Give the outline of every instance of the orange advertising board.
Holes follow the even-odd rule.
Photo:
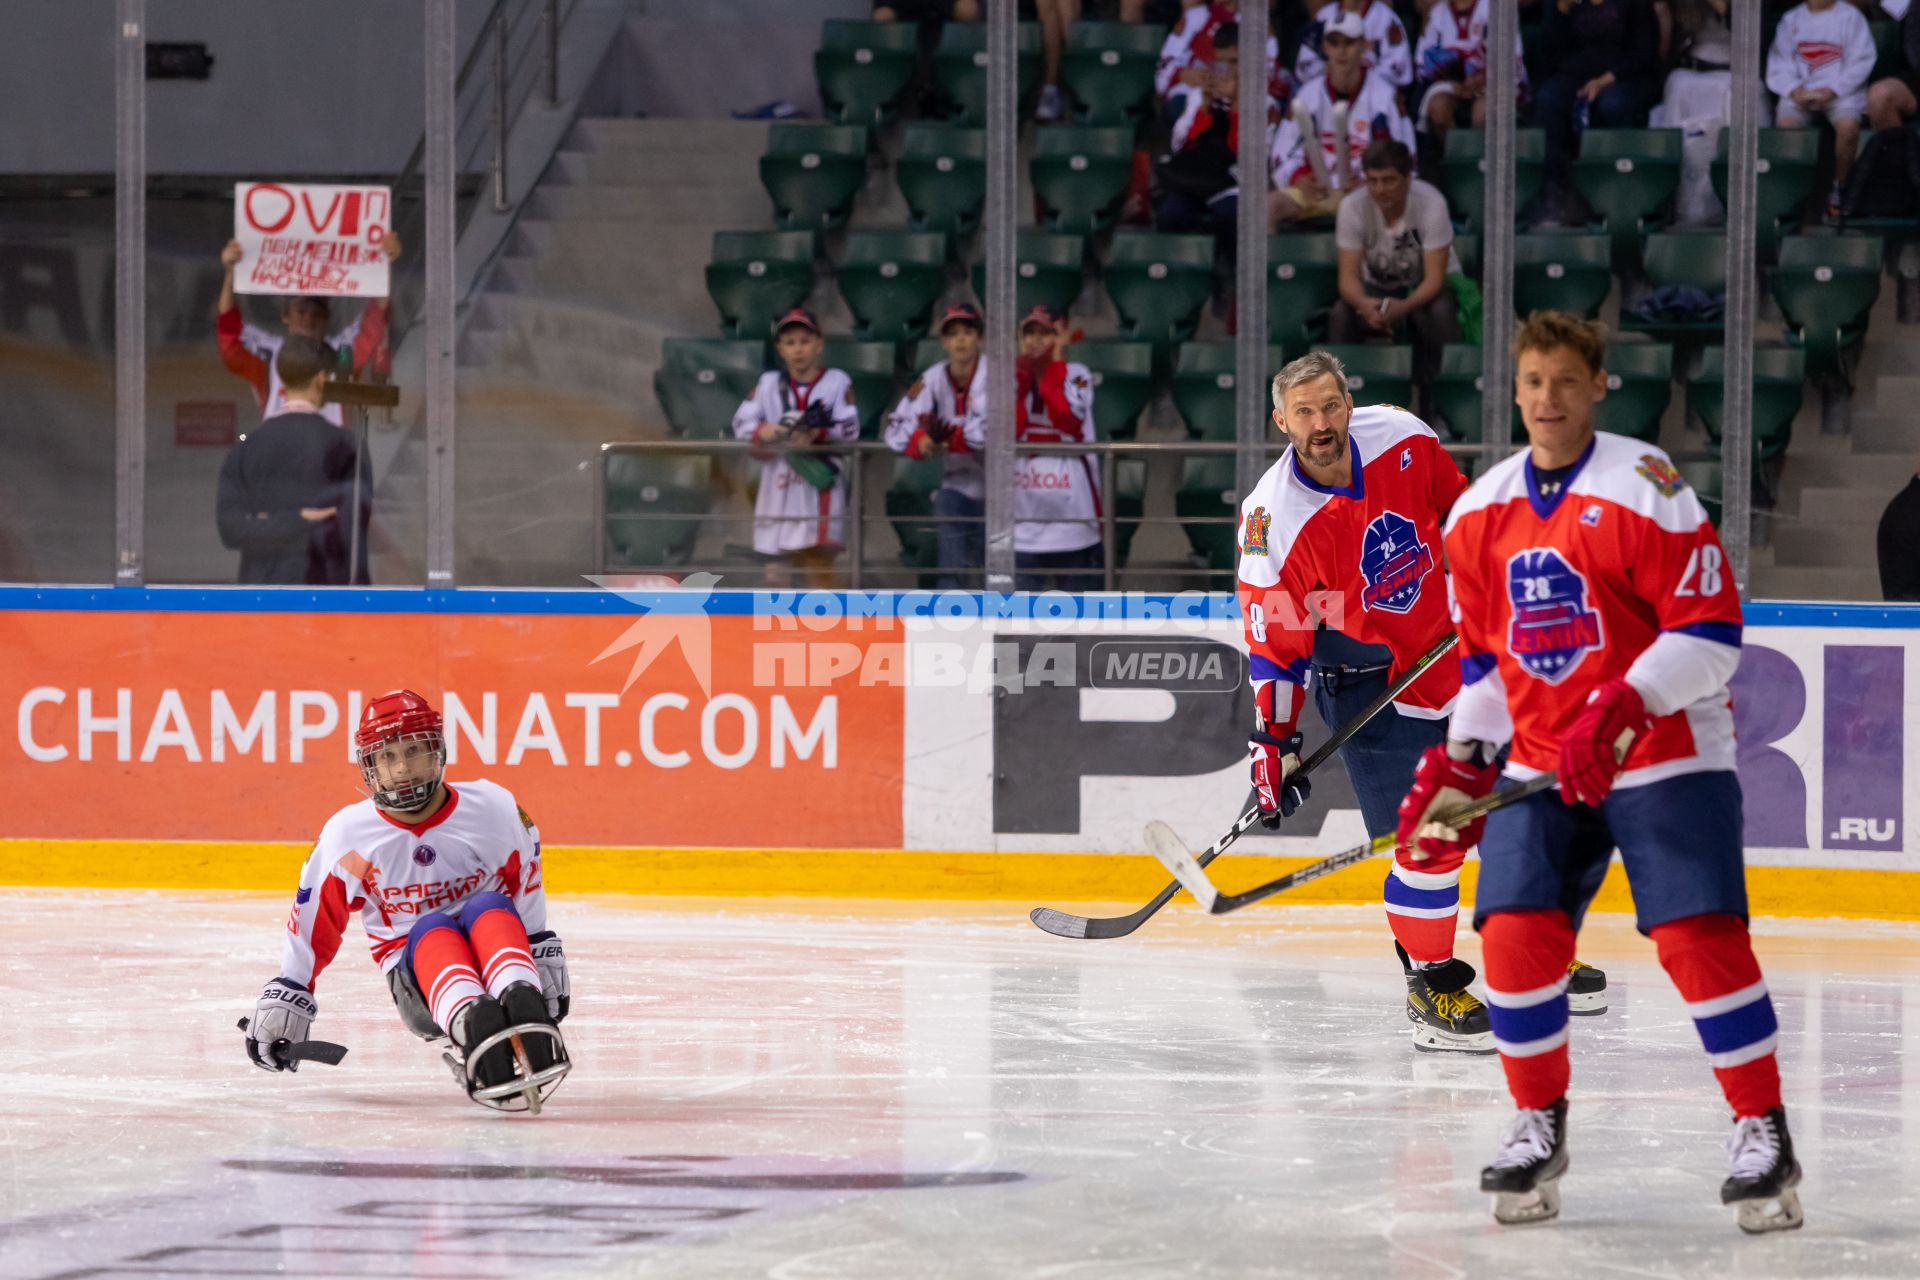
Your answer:
[[[447,717],[450,779],[486,777],[512,789],[555,845],[895,848],[901,844],[903,688],[851,679],[785,688],[755,670],[751,617],[635,618],[631,615],[92,611],[0,611],[0,705],[13,712],[13,733],[0,735],[0,787],[9,798],[8,837],[236,841],[310,841],[332,811],[363,796],[350,755],[351,731],[368,697],[404,685],[428,696]],[[833,638],[860,649],[898,639],[852,629]]]

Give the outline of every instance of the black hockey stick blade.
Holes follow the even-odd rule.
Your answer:
[[[288,1062],[317,1062],[324,1065],[338,1065],[348,1053],[347,1047],[336,1043],[314,1040],[308,1040],[289,1044],[279,1052]],[[240,1030],[248,1030],[250,1018],[242,1017],[237,1024]]]
[[[1161,910],[1184,887],[1177,879],[1137,911],[1119,917],[1085,917],[1046,907],[1033,908],[1029,918],[1036,927],[1055,936],[1080,939],[1104,939],[1128,936]],[[1384,691],[1305,760],[1294,776],[1307,777],[1324,763],[1437,660],[1453,649],[1458,637],[1450,631]],[[1245,812],[1228,834],[1194,860],[1198,868],[1205,868],[1249,828],[1258,815],[1257,809]],[[1179,845],[1178,838],[1167,828],[1166,833]],[[1151,824],[1165,828],[1164,823]]]
[[[1211,914],[1226,914],[1393,850],[1396,838],[1386,834],[1234,895],[1221,892],[1167,825],[1156,821],[1147,828],[1147,842],[1155,855]],[[1481,816],[1557,786],[1557,776],[1550,771],[1518,785],[1498,790],[1436,817],[1437,822],[1458,828]]]

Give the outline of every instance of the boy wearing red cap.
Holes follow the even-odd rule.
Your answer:
[[[349,913],[356,911],[405,1025],[422,1038],[441,1044],[470,1098],[497,1110],[534,1110],[572,1067],[556,1025],[569,1012],[570,986],[562,944],[547,926],[538,829],[507,789],[483,780],[453,786],[443,780],[446,751],[441,716],[422,696],[403,688],[380,696],[367,706],[355,736],[355,754],[368,798],[339,811],[326,823],[302,870],[277,977],[267,984],[250,1019],[242,1022],[249,1059],[266,1070],[296,1070],[317,1010],[316,979],[339,950]]]
[[[947,359],[928,368],[913,384],[889,416],[883,434],[889,447],[915,460],[942,457],[942,482],[933,497],[937,540],[938,590],[978,589],[981,585],[979,573],[984,561],[984,481],[979,452],[985,437],[985,375],[981,352],[984,324],[979,307],[962,301],[944,307],[935,328]]]

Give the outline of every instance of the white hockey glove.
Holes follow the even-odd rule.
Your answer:
[[[288,1045],[305,1041],[317,1012],[317,1003],[311,993],[297,983],[277,977],[266,986],[246,1029],[246,1047],[249,1058],[257,1065],[271,1071],[297,1070],[299,1064],[286,1058],[285,1049]]]
[[[539,972],[550,1015],[556,1024],[568,1014],[570,1001],[570,986],[564,950],[560,939],[550,930],[529,936],[530,950]]]

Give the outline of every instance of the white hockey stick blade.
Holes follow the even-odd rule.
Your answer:
[[[1219,892],[1176,833],[1164,821],[1154,820],[1147,825],[1145,833],[1149,850],[1206,911],[1211,912]]]

